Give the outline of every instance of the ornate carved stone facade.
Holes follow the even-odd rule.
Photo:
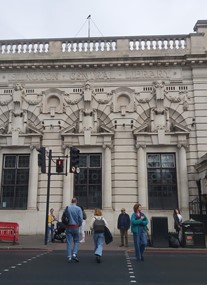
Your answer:
[[[197,21],[194,33],[184,36],[166,36],[138,37],[90,39],[74,39],[27,41],[23,44],[17,41],[8,41],[0,42],[0,164],[2,168],[0,180],[1,186],[1,219],[18,222],[22,233],[43,233],[46,203],[47,175],[40,173],[37,163],[37,148],[44,146],[52,150],[54,155],[67,156],[72,145],[79,148],[82,153],[100,153],[102,157],[102,208],[112,231],[116,232],[117,217],[123,206],[132,214],[133,204],[139,201],[148,217],[157,216],[168,216],[169,228],[173,229],[172,216],[172,209],[152,209],[149,205],[147,154],[154,153],[174,153],[176,160],[177,198],[184,217],[189,218],[189,202],[197,192],[196,180],[200,178],[199,166],[195,167],[207,150],[206,136],[207,122],[206,110],[207,106],[207,21]],[[8,209],[2,195],[4,187],[4,156],[10,154],[28,154],[30,158],[27,205],[26,209]],[[52,176],[50,196],[50,204],[60,216],[64,207],[69,204],[73,194],[73,173],[66,176],[60,175]],[[89,220],[94,210],[86,209]],[[52,164],[53,172],[56,165]]]

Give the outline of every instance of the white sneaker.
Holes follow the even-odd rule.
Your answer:
[[[84,243],[85,241],[85,239],[82,239],[81,241],[80,239],[80,243]]]

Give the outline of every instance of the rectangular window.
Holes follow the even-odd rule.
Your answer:
[[[147,155],[147,161],[148,183],[148,189],[149,209],[155,209],[168,210],[173,209],[178,207],[177,188],[176,168],[175,155],[174,153],[157,153],[155,154],[151,153]]]
[[[12,155],[5,154],[3,158],[2,177],[0,203],[0,208],[13,209],[26,209],[27,207],[28,188],[29,178],[29,155],[25,154],[20,155],[16,155],[12,154]]]
[[[79,158],[79,162],[80,174],[75,174],[74,185],[74,196],[78,198],[78,204],[87,209],[102,208],[102,169],[101,154],[80,154]]]

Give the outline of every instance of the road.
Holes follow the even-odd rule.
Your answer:
[[[67,284],[76,285],[113,285],[141,284],[150,285],[171,285],[187,284],[190,285],[202,285],[207,284],[206,266],[207,262],[207,254],[202,252],[198,253],[167,253],[169,252],[161,253],[145,253],[145,262],[136,262],[133,251],[105,251],[101,264],[96,263],[95,259],[91,251],[79,251],[80,262],[68,264],[66,259],[66,255],[65,251],[59,250],[50,251],[38,250],[13,250],[15,251],[0,250],[0,283],[3,285],[48,285],[63,285]]]

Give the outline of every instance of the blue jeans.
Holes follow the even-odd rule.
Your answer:
[[[145,248],[147,245],[147,236],[146,232],[142,229],[140,229],[139,233],[133,233],[134,244],[135,250],[135,255],[137,260],[141,260],[142,259]]]
[[[47,239],[48,237],[48,241],[53,241],[54,226],[54,224],[48,224],[48,232],[47,235],[48,233]]]
[[[66,235],[67,249],[68,257],[72,257],[73,254],[77,254],[78,253],[79,245],[79,228],[66,228]],[[74,244],[73,248],[72,246],[72,240]]]
[[[94,241],[95,249],[95,253],[94,251],[95,255],[103,256],[102,255],[103,250],[104,238],[104,233],[94,233],[93,237]]]

